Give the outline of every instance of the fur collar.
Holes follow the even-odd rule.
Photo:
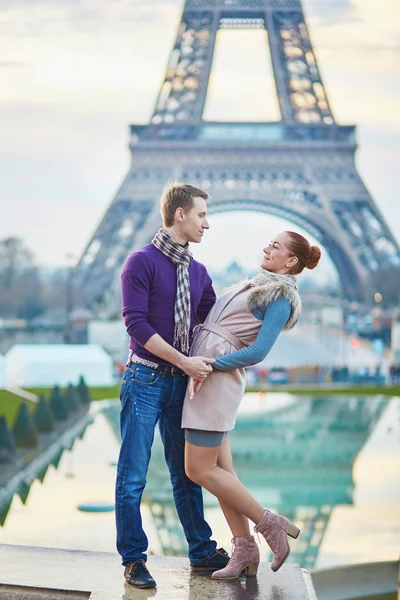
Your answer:
[[[247,297],[247,308],[252,312],[256,309],[262,309],[273,302],[282,298],[287,300],[291,306],[291,313],[289,319],[283,330],[288,330],[294,327],[300,317],[301,311],[301,299],[296,287],[283,280],[272,281],[272,280],[266,284],[253,286]]]

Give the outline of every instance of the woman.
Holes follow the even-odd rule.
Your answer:
[[[321,251],[317,246],[313,246],[300,234],[288,231],[278,234],[265,250],[260,273],[250,280],[226,291],[217,301],[203,325],[197,327],[190,355],[199,355],[217,359],[212,365],[213,371],[205,380],[190,382],[184,402],[182,424],[185,429],[185,467],[188,477],[217,497],[233,536],[234,551],[226,568],[213,573],[213,579],[236,579],[244,569],[247,575],[256,575],[260,558],[258,547],[250,533],[249,519],[255,523],[254,530],[262,534],[274,553],[273,572],[280,568],[290,553],[286,535],[297,538],[300,530],[284,517],[263,508],[240,483],[234,473],[227,433],[234,428],[237,411],[245,390],[245,367],[256,364],[265,358],[283,329],[291,329],[300,317],[301,305],[295,278],[305,268],[314,269],[319,262]]]

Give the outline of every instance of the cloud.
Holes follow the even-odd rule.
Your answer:
[[[160,86],[183,6],[183,0],[76,0],[0,0],[0,67],[8,82],[0,88],[0,195],[8,200],[8,213],[0,224],[2,235],[19,233],[27,238],[44,261],[52,262],[75,246],[83,247],[111,200],[129,165],[128,126],[130,122],[148,122]],[[303,0],[311,34],[328,93],[339,122],[353,122],[391,131],[400,126],[396,87],[399,78],[396,0],[334,0]],[[208,103],[209,115],[234,118],[238,106],[241,118],[263,119],[267,103],[265,52],[261,47],[257,61],[257,32],[240,32],[243,46],[235,53],[228,48],[228,61],[218,83],[220,92]],[[400,224],[400,216],[395,213],[396,183],[394,161],[396,136],[391,147],[386,132],[381,138],[361,137],[361,161],[368,184],[385,210],[388,221]],[[386,158],[377,167],[375,154]],[[253,61],[250,67],[244,60],[246,54]],[[232,82],[240,83],[228,95]],[[41,226],[40,212],[48,217]],[[385,190],[379,181],[384,172]]]
[[[344,21],[353,23],[359,19],[357,12],[352,0],[329,0],[324,2],[320,0],[303,0],[303,6],[306,17],[310,16],[312,20],[319,24],[329,24],[340,23]]]
[[[119,30],[131,27],[133,23],[149,22],[155,23],[164,21],[166,12],[179,8],[181,3],[177,0],[152,0],[150,5],[138,0],[96,0],[38,0],[34,2],[30,0],[14,0],[11,6],[9,0],[0,0],[0,29],[6,37],[20,37],[25,33],[32,34],[31,26],[34,25],[39,29],[33,33],[42,33],[47,30],[49,25],[59,25],[59,31],[72,32],[69,26],[73,25],[79,29],[89,28],[100,25],[105,28],[117,25]]]
[[[25,67],[29,65],[29,63],[28,62],[18,61],[14,61],[0,60],[0,68],[16,68]]]
[[[54,5],[61,6],[73,3],[77,3],[81,0],[12,0],[13,7],[21,6],[23,7],[27,6],[32,7],[43,5],[43,6]],[[5,10],[10,8],[10,0],[0,0],[0,10],[3,6]]]
[[[346,123],[350,122],[386,125],[400,122],[400,117],[395,107],[399,101],[398,85],[400,74],[398,32],[398,24],[400,17],[400,10],[397,0],[383,0],[378,3],[373,0],[351,0],[351,13],[356,15],[356,19],[315,20],[315,12],[309,20],[311,24],[310,29],[314,47],[327,92],[336,117],[339,122]],[[320,11],[329,11],[328,3],[321,2]],[[312,5],[315,0],[306,0],[306,4]]]
[[[149,118],[176,30],[176,22],[179,17],[178,4],[156,1],[152,5],[151,11],[141,2],[129,0],[82,0],[79,4],[60,2],[39,2],[22,7],[21,3],[12,6],[6,11],[0,10],[0,50],[4,63],[29,63],[30,73],[23,76],[10,70],[7,74],[8,84],[0,88],[0,103],[10,103],[40,105],[46,104],[69,105],[69,109],[73,114],[89,112],[106,115],[117,108],[123,112],[123,104],[129,102],[131,109],[129,120],[144,120]],[[154,22],[149,23],[149,13],[155,11]]]

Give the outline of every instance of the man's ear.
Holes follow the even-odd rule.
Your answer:
[[[178,207],[175,212],[175,216],[176,220],[180,223],[184,220],[184,212],[183,208],[179,207]]]

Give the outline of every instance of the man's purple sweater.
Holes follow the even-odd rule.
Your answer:
[[[167,257],[151,243],[143,248],[131,254],[125,262],[121,275],[123,316],[130,339],[129,348],[135,352],[139,357],[164,365],[170,364],[146,350],[144,346],[151,337],[157,333],[169,344],[173,346],[175,318],[174,314],[177,280],[177,268]],[[216,299],[211,280],[203,264],[193,260],[189,267],[189,274],[191,294],[191,315],[190,344],[192,340],[192,329],[198,323],[203,323]]]

